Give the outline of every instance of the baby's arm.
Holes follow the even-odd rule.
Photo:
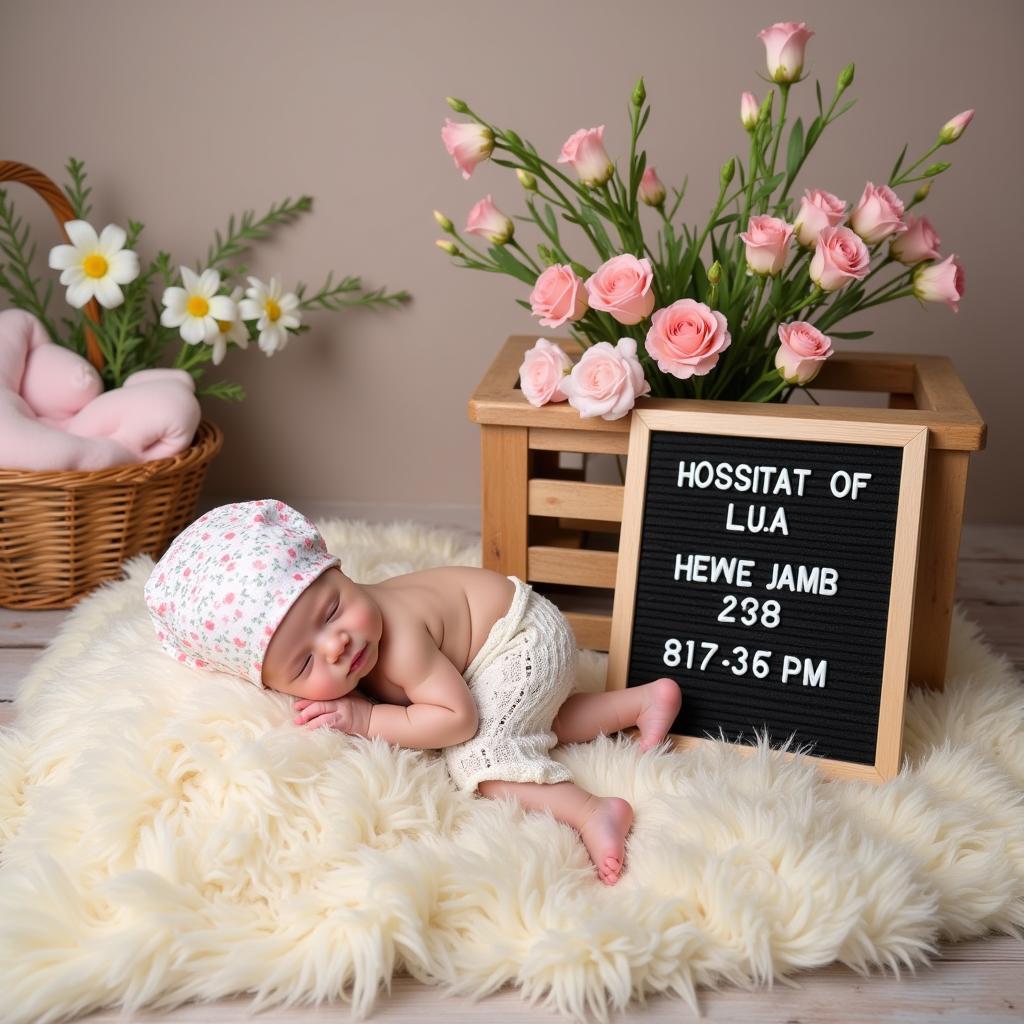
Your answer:
[[[408,655],[408,678],[418,681],[404,685],[405,693],[412,702],[409,706],[378,704],[370,705],[364,735],[370,737],[379,736],[402,747],[425,749],[436,749],[464,742],[476,734],[479,722],[478,709],[462,675],[424,631],[424,637]]]

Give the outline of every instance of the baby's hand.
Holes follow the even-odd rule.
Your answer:
[[[363,697],[348,695],[335,700],[317,701],[302,699],[295,700],[294,707],[297,713],[293,720],[296,725],[304,725],[307,729],[326,727],[352,735],[365,735],[372,702]]]

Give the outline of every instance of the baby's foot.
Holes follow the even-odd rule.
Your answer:
[[[625,839],[631,829],[634,815],[632,807],[626,800],[619,798],[594,798],[596,804],[580,829],[581,836],[602,882],[607,885],[614,885],[618,880],[624,865],[625,853]]]
[[[645,751],[655,746],[663,740],[677,717],[681,704],[681,689],[674,680],[667,678],[660,678],[640,688],[645,692],[646,701],[636,723],[640,733],[640,750]]]

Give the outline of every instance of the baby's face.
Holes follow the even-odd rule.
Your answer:
[[[266,687],[298,697],[314,700],[331,700],[349,694],[377,662],[383,622],[380,608],[369,593],[334,567],[326,571],[300,595],[272,636],[263,661],[262,678]]]

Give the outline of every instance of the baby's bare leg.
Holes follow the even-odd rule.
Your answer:
[[[641,750],[647,750],[662,741],[674,722],[681,704],[680,686],[673,679],[661,678],[645,685],[601,692],[574,694],[563,703],[551,727],[560,743],[585,742],[603,734],[607,735],[634,726],[639,728]]]
[[[602,882],[608,886],[616,883],[623,868],[625,855],[625,839],[633,823],[633,809],[628,802],[620,798],[599,798],[570,782],[550,784],[517,783],[494,780],[480,783],[478,788],[483,797],[513,796],[525,809],[539,811],[550,810],[556,819],[568,824],[579,832]]]

